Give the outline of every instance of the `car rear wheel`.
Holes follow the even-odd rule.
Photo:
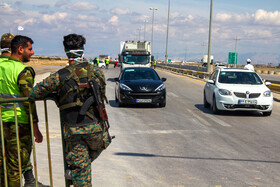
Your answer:
[[[204,102],[204,106],[205,108],[209,108],[210,106],[211,105],[207,102],[206,98],[205,93],[204,91],[204,96],[203,100]]]
[[[272,111],[268,112],[263,112],[263,116],[270,116],[272,112]]]
[[[214,95],[212,105],[212,110],[214,114],[219,114],[220,112],[221,111],[217,108],[216,103],[216,99]]]

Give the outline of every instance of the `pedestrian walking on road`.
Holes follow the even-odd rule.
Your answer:
[[[106,69],[108,69],[109,65],[109,59],[107,58],[105,59]]]
[[[63,42],[66,54],[70,65],[52,74],[34,87],[30,93],[31,100],[44,99],[52,95],[60,110],[61,122],[63,126],[63,138],[65,142],[65,158],[68,168],[66,171],[66,178],[72,181],[72,182],[75,187],[87,186],[92,186],[91,177],[91,164],[111,142],[111,138],[108,131],[108,124],[101,114],[105,114],[100,109],[100,101],[102,105],[104,109],[104,100],[107,101],[105,94],[105,88],[106,84],[104,75],[102,71],[99,67],[94,66],[90,63],[83,61],[84,47],[86,40],[82,35],[71,34],[64,36]]]

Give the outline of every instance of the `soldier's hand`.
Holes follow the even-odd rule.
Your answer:
[[[39,124],[35,123],[33,125],[34,134],[35,142],[40,143],[43,141],[43,137],[38,127],[38,125]]]

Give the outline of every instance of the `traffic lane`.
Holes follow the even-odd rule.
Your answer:
[[[220,134],[221,127],[224,129],[225,137],[235,137],[241,142],[236,147],[241,147],[245,144],[251,145],[245,150],[244,158],[254,158],[258,160],[276,161],[276,164],[279,159],[278,154],[279,146],[277,143],[279,140],[279,127],[278,122],[280,118],[279,113],[279,102],[274,102],[273,116],[268,117],[264,117],[259,113],[252,112],[248,113],[242,112],[226,112],[221,115],[213,115],[209,109],[205,109],[202,103],[203,91],[203,87],[205,83],[199,81],[195,81],[195,83],[190,86],[190,89],[195,90],[201,90],[194,95],[190,94],[185,94],[179,91],[182,89],[178,89],[179,92],[178,95],[183,95],[189,101],[196,101],[192,103],[195,107],[201,111],[196,111],[194,107],[188,112],[193,112],[197,117],[198,121],[199,120],[205,123],[204,124],[209,126],[209,122]],[[175,79],[179,85],[181,80]],[[172,85],[167,85],[167,88],[173,87],[173,83]],[[234,150],[236,146],[232,146],[233,150]],[[246,152],[251,152],[251,154],[246,154]],[[170,76],[169,79],[174,80]],[[201,82],[201,86],[195,86],[200,84]],[[182,77],[183,80],[187,78]],[[177,76],[176,74],[171,76]],[[242,153],[242,150],[239,152]],[[189,84],[185,84],[186,86]]]
[[[276,81],[276,82],[280,82],[280,76],[269,75],[263,74],[259,74],[262,79],[269,80],[273,82]]]
[[[163,72],[159,75],[167,77],[167,105],[165,108],[139,107],[134,106],[119,108],[114,105],[114,82],[107,81],[107,96],[110,102],[107,106],[108,113],[111,125],[111,133],[116,135],[116,138],[108,149],[94,163],[94,180],[98,186],[106,186],[116,184],[119,186],[134,186],[140,184],[144,186],[150,186],[193,185],[197,186],[210,185],[219,185],[223,184],[241,186],[245,184],[274,184],[278,181],[276,176],[271,176],[271,173],[279,173],[278,166],[277,145],[276,142],[279,140],[276,129],[274,132],[264,128],[269,136],[265,133],[258,133],[259,138],[264,140],[263,145],[258,138],[256,142],[252,142],[251,139],[254,133],[250,127],[249,129],[250,124],[244,124],[245,132],[237,129],[239,127],[223,118],[233,117],[236,121],[240,116],[229,115],[213,116],[208,109],[201,109],[203,84],[194,83],[194,81]],[[116,76],[115,72],[110,70],[104,73],[110,79]],[[247,119],[255,118],[259,115],[254,114],[253,116],[248,116],[242,117]],[[110,180],[103,181],[104,177],[103,173],[110,177]],[[258,124],[253,128],[260,128]],[[267,157],[266,153],[273,157]],[[261,150],[265,148],[265,152]]]

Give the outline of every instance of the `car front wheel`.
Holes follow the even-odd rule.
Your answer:
[[[166,101],[165,101],[161,103],[159,103],[160,108],[161,107],[165,107],[166,105]]]
[[[221,111],[217,108],[216,103],[216,99],[214,95],[212,105],[212,110],[214,114],[219,114],[220,112]]]
[[[204,102],[204,106],[205,108],[209,108],[210,106],[211,105],[207,102],[206,98],[205,93],[204,91],[204,96],[203,100]]]

